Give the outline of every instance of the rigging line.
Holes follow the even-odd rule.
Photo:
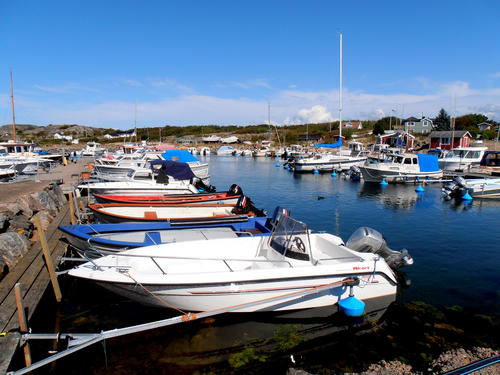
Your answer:
[[[127,276],[131,279],[145,291],[160,302],[163,305],[167,307],[175,310],[179,312],[184,315],[187,315],[188,313],[168,303],[162,299],[160,298],[149,290],[143,285],[130,275],[128,271],[126,271],[122,273]]]

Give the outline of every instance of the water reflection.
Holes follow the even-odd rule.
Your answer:
[[[425,193],[419,193],[415,192],[415,187],[412,185],[391,185],[383,187],[379,184],[367,183],[362,183],[358,196],[361,198],[366,198],[375,200],[390,208],[408,210],[416,206],[418,201],[422,202],[424,201]]]
[[[266,357],[289,355],[300,345],[307,345],[309,349],[320,348],[325,339],[330,342],[337,340],[335,334],[349,329],[359,333],[369,331],[382,317],[395,297],[385,297],[366,301],[366,313],[364,317],[355,319],[345,317],[336,306],[315,309],[276,313],[250,313],[227,314],[114,339],[106,342],[107,364],[103,356],[103,348],[97,345],[58,362],[51,372],[56,374],[119,373],[138,373],[146,365],[148,370],[141,373],[166,373],[187,374],[212,368],[217,374],[232,373],[238,366],[238,360],[243,361],[246,355],[252,357],[262,355]],[[58,328],[66,332],[93,332],[163,319],[179,314],[173,311],[146,307],[120,298],[86,282],[66,280],[64,289],[73,291],[72,296],[65,299]],[[51,306],[35,317],[35,325],[38,332],[47,332],[48,316],[53,316],[55,306]],[[76,359],[86,366],[74,366]]]

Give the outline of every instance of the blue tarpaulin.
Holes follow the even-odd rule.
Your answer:
[[[189,152],[185,150],[172,149],[174,150],[169,150],[165,151],[162,155],[162,157],[166,160],[176,161],[184,163],[200,161],[198,159]]]
[[[422,154],[417,154],[419,164],[420,172],[435,172],[440,170],[438,164],[438,158],[436,155]]]
[[[157,165],[161,165],[161,169],[165,172],[165,174],[174,178],[178,180],[190,180],[195,176],[190,167],[187,163],[183,163],[174,161],[164,160],[154,160],[150,162],[151,167]]]
[[[336,143],[332,144],[315,144],[312,146],[316,147],[333,148],[338,148],[342,146],[342,139],[339,139]]]

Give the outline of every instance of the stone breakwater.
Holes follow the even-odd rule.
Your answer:
[[[51,184],[40,191],[27,194],[16,197],[14,202],[10,202],[0,203],[0,279],[19,262],[29,249],[32,242],[38,241],[38,234],[34,225],[36,217],[39,217],[43,228],[47,229],[49,225],[66,204],[67,200],[59,186],[55,184]]]

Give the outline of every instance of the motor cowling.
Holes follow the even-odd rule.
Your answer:
[[[240,186],[236,184],[232,184],[229,189],[228,192],[228,194],[232,196],[237,195],[243,195],[243,191],[241,187]]]
[[[413,260],[406,249],[400,251],[396,251],[389,248],[384,237],[380,232],[368,227],[360,227],[351,235],[346,244],[349,249],[359,252],[376,254],[381,256],[391,268],[397,269],[397,268],[413,264]]]

